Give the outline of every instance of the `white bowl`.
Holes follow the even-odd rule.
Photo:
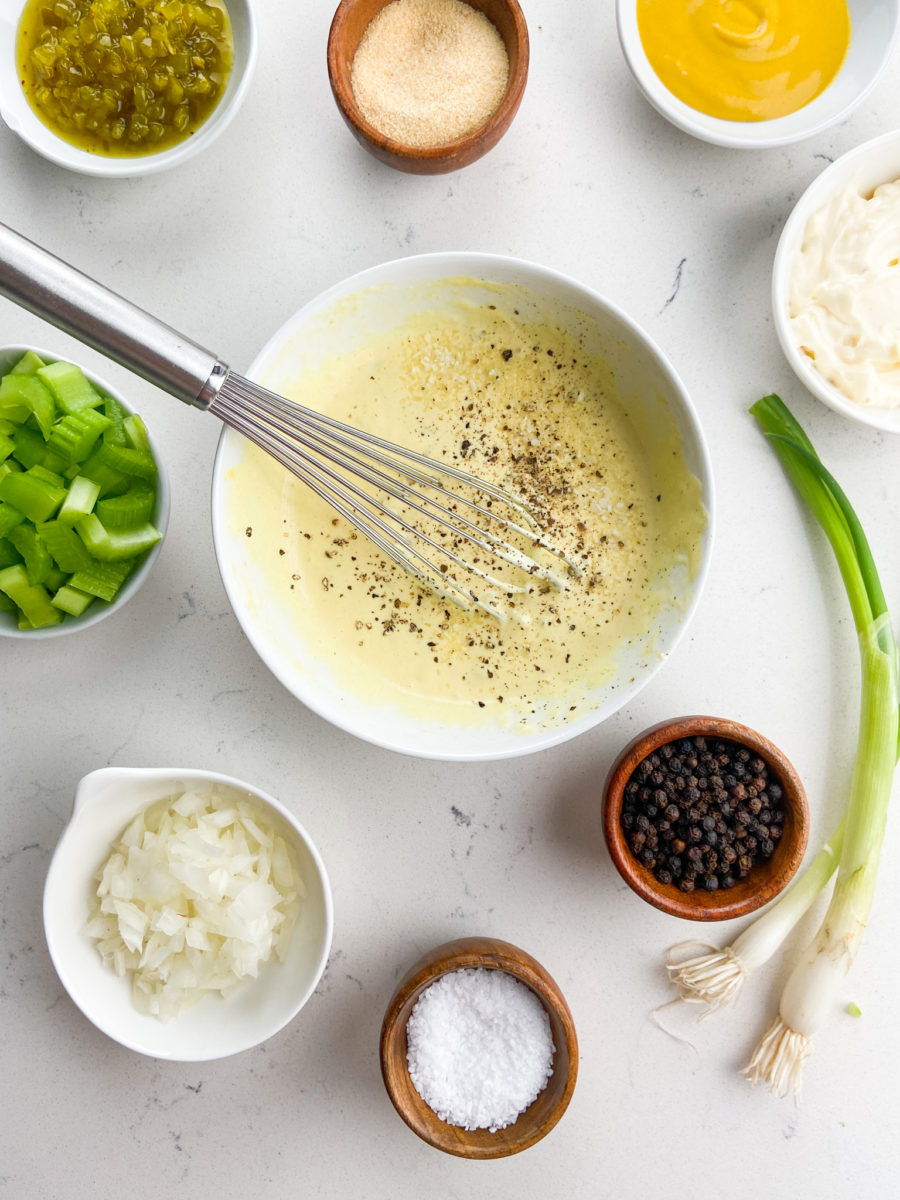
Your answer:
[[[297,1014],[311,996],[325,968],[332,938],[333,920],[331,892],[324,865],[307,833],[286,806],[264,792],[229,776],[202,770],[103,768],[82,779],[76,792],[72,816],[54,852],[44,888],[44,927],[51,958],[63,984],[73,1001],[96,1027],[126,1047],[155,1058],[179,1061],[204,1061],[224,1057],[249,1049],[277,1033]],[[139,812],[157,800],[190,789],[248,799],[260,806],[296,852],[298,865],[307,892],[285,961],[263,965],[258,978],[235,990],[228,997],[210,996],[165,1023],[137,1011],[132,1005],[130,980],[118,977],[101,959],[94,943],[82,932],[89,915],[94,875],[108,857],[111,844]]]
[[[148,429],[148,435],[158,471],[156,481],[157,499],[152,521],[162,536],[125,582],[112,602],[95,599],[82,616],[65,615],[59,625],[20,631],[11,612],[0,611],[0,636],[22,638],[30,640],[63,636],[89,627],[122,608],[137,592],[148,578],[162,548],[168,524],[171,500],[170,486],[158,445]],[[0,376],[6,373],[27,350],[31,350],[47,363],[58,361],[74,362],[71,357],[33,346],[0,346]],[[85,376],[99,391],[116,399],[129,414],[136,410],[118,391],[93,372],[82,366]]]
[[[657,410],[660,396],[676,420],[688,469],[700,480],[708,521],[696,576],[661,621],[662,630],[649,655],[644,647],[622,654],[617,678],[591,697],[594,710],[553,726],[520,731],[497,724],[478,728],[452,726],[365,702],[341,687],[315,653],[314,640],[301,646],[290,617],[265,600],[265,584],[245,569],[247,539],[228,517],[228,476],[241,459],[245,442],[233,431],[224,430],[214,468],[212,502],[214,540],[221,574],[236,616],[263,661],[293,694],[333,724],[367,741],[406,754],[443,760],[488,760],[524,754],[558,744],[592,728],[634,697],[649,681],[683,633],[696,606],[707,571],[712,539],[712,479],[706,444],[689,397],[670,364],[651,341],[623,312],[588,288],[550,269],[495,255],[455,252],[413,257],[375,267],[333,287],[293,316],[263,349],[249,373],[279,391],[301,372],[303,362],[313,366],[396,326],[416,312],[439,308],[462,298],[484,303],[498,298],[478,281],[517,287],[516,304],[525,318],[555,321],[585,337],[588,350],[601,355],[612,368],[620,397],[640,412]],[[262,601],[252,599],[253,588],[261,588]]]
[[[785,145],[808,138],[846,118],[869,94],[889,61],[898,34],[899,0],[848,0],[852,26],[851,42],[838,75],[822,93],[801,109],[786,116],[764,121],[730,121],[699,112],[673,95],[660,80],[646,56],[638,29],[636,0],[617,0],[617,24],[621,46],[628,65],[641,91],[654,108],[678,128],[704,141],[729,148],[763,149]]]
[[[71,145],[42,122],[28,102],[18,79],[16,48],[16,38],[23,6],[22,0],[8,0],[0,14],[0,116],[6,125],[36,152],[55,164],[83,174],[115,178],[149,175],[177,166],[200,153],[216,139],[230,123],[243,101],[251,81],[257,54],[256,20],[252,0],[226,0],[233,31],[234,49],[233,64],[224,95],[206,121],[184,141],[168,149],[143,155],[116,157],[91,153]]]
[[[790,279],[792,264],[802,246],[808,221],[835,193],[846,186],[858,184],[865,194],[880,185],[900,178],[900,131],[893,131],[862,144],[831,163],[809,186],[797,202],[782,231],[774,259],[772,286],[772,300],[775,329],[786,358],[800,381],[820,400],[835,411],[856,421],[891,433],[900,433],[900,409],[876,408],[855,403],[822,375],[798,345],[791,329],[789,311]]]

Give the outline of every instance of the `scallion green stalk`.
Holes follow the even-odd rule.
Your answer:
[[[859,739],[846,814],[843,845],[833,894],[820,930],[790,975],[781,1000],[779,1013],[743,1072],[754,1082],[766,1082],[778,1095],[800,1095],[802,1062],[812,1051],[812,1038],[836,1003],[838,991],[853,962],[871,910],[900,736],[897,677],[897,648],[885,600],[869,545],[855,512],[837,482],[823,466],[802,429],[777,396],[767,396],[750,409],[777,452],[786,471],[831,543],[848,595],[859,640],[862,670]]]

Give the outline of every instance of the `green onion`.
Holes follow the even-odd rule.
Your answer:
[[[667,972],[682,1001],[705,1004],[711,1011],[734,1003],[745,980],[771,958],[832,877],[838,865],[843,846],[844,826],[843,821],[804,873],[729,946],[720,950],[713,946],[695,941],[682,943],[671,948],[667,957]]]
[[[733,1001],[746,978],[773,955],[838,869],[834,892],[819,933],[790,976],[782,996],[779,1013],[743,1072],[753,1082],[766,1082],[778,1096],[791,1092],[799,1100],[803,1060],[811,1053],[813,1037],[837,1002],[837,995],[855,956],[870,912],[900,736],[897,677],[898,654],[883,593],[868,543],[856,514],[838,484],[821,463],[809,439],[780,399],[772,394],[750,408],[805,503],[829,539],[845,585],[859,640],[862,668],[862,701],[857,756],[844,820],[811,864],[783,895],[722,951],[702,943],[684,943],[671,949],[666,967],[681,999],[706,1004],[711,1011]]]
[[[837,994],[852,964],[871,911],[900,735],[898,696],[898,653],[885,599],[868,543],[859,520],[839,485],[823,466],[802,429],[777,396],[767,396],[750,409],[799,492],[831,543],[846,589],[858,637],[862,671],[860,723],[857,752],[845,818],[844,838],[833,894],[819,932],[790,975],[781,1000],[779,1014],[757,1048],[744,1072],[753,1082],[766,1082],[777,1095],[800,1094],[802,1063],[812,1050],[812,1038],[836,1004]]]

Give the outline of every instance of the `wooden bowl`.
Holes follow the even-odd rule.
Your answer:
[[[654,725],[629,743],[612,765],[604,788],[603,811],[604,836],[614,864],[624,880],[642,898],[662,911],[688,920],[711,921],[741,917],[765,905],[785,888],[799,868],[808,840],[808,806],[802,782],[792,764],[775,745],[756,731],[730,720],[704,716],[688,716]],[[725,739],[742,744],[763,759],[782,785],[785,816],[782,835],[770,859],[756,861],[746,877],[727,890],[682,892],[675,884],[662,884],[632,853],[620,821],[626,784],[640,763],[662,745],[679,739],[695,736]]]
[[[410,173],[430,175],[454,171],[475,161],[494,147],[509,127],[519,107],[526,83],[529,58],[529,41],[526,23],[517,0],[466,0],[469,5],[485,14],[502,36],[509,59],[509,80],[505,94],[499,106],[483,125],[460,139],[436,148],[411,147],[387,137],[367,121],[357,105],[351,84],[351,69],[358,46],[369,23],[392,0],[341,0],[332,20],[327,47],[328,72],[333,94],[345,122],[360,144],[382,162],[396,169]]]
[[[382,1026],[380,1046],[382,1075],[389,1095],[399,1115],[417,1135],[432,1146],[453,1155],[473,1159],[492,1159],[516,1154],[540,1140],[556,1125],[569,1103],[576,1081],[578,1066],[578,1045],[572,1016],[558,985],[533,957],[510,943],[489,937],[467,937],[442,944],[420,958],[401,981],[387,1009]],[[462,968],[502,969],[531,988],[540,999],[548,1015],[555,1050],[552,1073],[545,1088],[513,1124],[492,1133],[488,1129],[468,1130],[444,1122],[422,1099],[411,1080],[407,1065],[407,1022],[421,993],[440,976]]]

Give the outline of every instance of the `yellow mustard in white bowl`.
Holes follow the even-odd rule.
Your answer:
[[[739,121],[761,121],[785,116],[805,106],[828,87],[840,69],[850,43],[851,25],[847,0],[699,0],[637,0],[638,29],[647,58],[663,84],[681,101],[698,111],[720,119]]]

